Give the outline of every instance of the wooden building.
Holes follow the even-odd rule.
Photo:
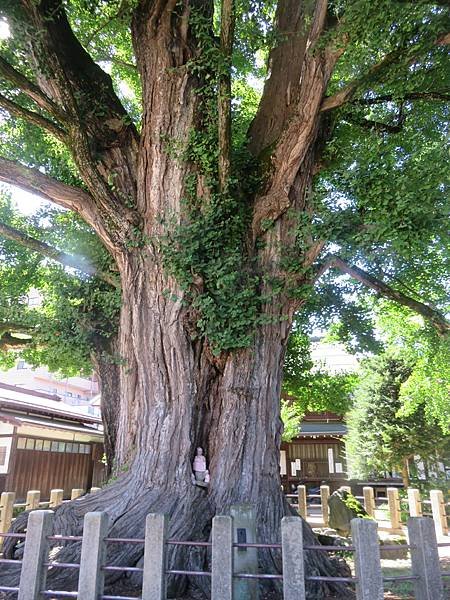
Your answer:
[[[80,413],[76,407],[61,404],[58,396],[29,390],[7,384],[0,383],[0,491],[15,491],[17,499],[23,499],[28,490],[40,490],[42,498],[48,497],[51,489],[64,489],[64,497],[70,497],[71,488],[88,488],[101,485],[104,475],[104,467],[101,461],[103,454],[103,439],[101,419],[97,417]]]
[[[294,491],[299,484],[306,485],[308,489],[318,487],[323,483],[329,485],[332,491],[343,485],[347,484],[344,437],[347,432],[347,428],[341,416],[330,413],[309,413],[304,416],[298,436],[287,442],[283,442],[281,447],[280,466],[283,488],[287,492]]]

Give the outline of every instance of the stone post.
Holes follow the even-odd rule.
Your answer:
[[[53,517],[54,515],[53,511],[47,510],[33,511],[28,517],[27,530],[19,585],[18,600],[38,600],[42,597],[40,592],[45,589],[47,572],[48,568],[45,564],[48,558],[49,548],[47,537],[52,534]]]
[[[329,509],[328,500],[330,496],[330,487],[325,485],[320,486],[320,491],[322,510],[322,518],[324,526],[327,527],[329,523]]]
[[[71,500],[74,500],[78,498],[84,494],[84,489],[80,488],[75,488],[71,490]]]
[[[297,486],[298,502],[298,511],[299,515],[305,519],[307,518],[307,509],[306,486],[302,485]]]
[[[356,586],[356,596],[357,600],[383,600],[384,596],[383,579],[380,558],[380,550],[377,530],[378,526],[375,521],[367,519],[356,518],[351,520],[351,528],[353,544],[355,548],[354,560],[355,562],[355,574],[357,579]]]
[[[389,509],[390,519],[390,527],[393,532],[397,532],[401,531],[401,521],[400,502],[398,490],[397,488],[387,488],[388,505]]]
[[[422,517],[422,505],[420,497],[420,493],[418,489],[412,488],[407,488],[407,492],[409,511],[409,515],[412,517]]]
[[[81,553],[78,590],[78,598],[85,600],[96,600],[103,594],[104,584],[104,571],[101,569],[105,562],[106,550],[106,545],[104,540],[108,532],[109,518],[106,512],[92,512],[85,515]]]
[[[15,499],[15,492],[3,492],[0,497],[0,533],[7,533],[11,525],[13,516],[13,511]],[[4,539],[4,538],[0,536],[0,548],[2,544]]]
[[[52,489],[50,493],[50,497],[49,508],[54,508],[58,506],[62,503],[63,499],[64,490],[62,489]]]
[[[364,507],[367,513],[370,517],[375,518],[375,509],[376,505],[375,502],[374,491],[372,487],[363,487]]]
[[[99,491],[102,489],[99,487],[91,487],[90,492],[90,493],[94,493]]]
[[[444,600],[444,591],[441,573],[436,534],[432,519],[427,517],[410,517],[408,521],[409,540],[411,552],[411,559],[412,575],[419,577],[414,582],[415,594],[414,596],[416,600]]]
[[[233,600],[233,519],[229,516],[214,516],[212,523],[212,548],[211,571],[211,598],[222,600]]]
[[[303,539],[302,531],[303,527],[303,523],[301,519],[297,517],[283,517],[281,524],[282,550],[283,576],[283,600],[306,600],[304,572]]]
[[[38,490],[32,490],[27,492],[25,510],[34,510],[39,508],[40,496],[40,491]]]
[[[230,512],[233,522],[233,543],[256,543],[256,510],[255,506],[249,504],[231,505]],[[235,575],[239,573],[258,573],[257,548],[235,548],[233,552],[233,562]],[[258,600],[259,596],[258,579],[243,579],[235,577],[233,583],[233,600]]]
[[[443,492],[440,490],[430,490],[430,497],[432,513],[437,537],[439,538],[448,535],[448,528],[445,503]]]
[[[142,600],[166,600],[166,558],[168,523],[169,521],[167,515],[155,514],[149,514],[146,519],[144,560],[142,594]]]

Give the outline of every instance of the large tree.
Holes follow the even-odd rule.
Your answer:
[[[288,509],[281,492],[278,467],[281,426],[279,402],[283,359],[294,313],[304,307],[313,285],[332,268],[343,271],[360,283],[423,314],[443,336],[449,324],[436,309],[395,283],[395,268],[442,235],[444,186],[438,170],[444,159],[445,90],[442,83],[449,32],[444,2],[287,0],[268,2],[224,0],[214,8],[212,0],[151,0],[119,1],[5,0],[0,7],[12,34],[2,42],[0,107],[11,117],[2,128],[4,152],[0,162],[0,179],[76,212],[92,227],[116,263],[123,292],[118,344],[121,360],[120,404],[116,455],[118,480],[100,493],[56,511],[57,532],[79,532],[82,514],[92,509],[109,511],[113,536],[141,534],[146,512],[167,512],[171,518],[170,535],[178,539],[207,538],[212,515],[240,501],[257,505],[259,538],[267,542],[277,539],[280,519]],[[212,480],[207,491],[191,484],[191,464],[197,445],[205,449]],[[327,574],[335,568],[328,560],[307,554],[307,570]],[[115,550],[111,560],[138,561],[140,549],[126,545]],[[201,559],[180,547],[171,551],[170,562]],[[51,574],[54,585],[75,585],[76,574]],[[310,593],[320,597],[330,591],[325,583],[308,583]],[[278,558],[267,553],[261,562],[272,569]],[[70,561],[72,549],[64,548],[60,555]],[[262,94],[258,83],[265,78]]]

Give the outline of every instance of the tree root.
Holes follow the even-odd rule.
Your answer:
[[[111,524],[109,536],[119,538],[144,538],[145,516],[151,512],[168,514],[170,519],[169,538],[177,540],[207,541],[210,537],[211,519],[215,513],[226,514],[226,507],[214,511],[205,491],[194,486],[186,487],[183,495],[170,494],[168,490],[156,491],[138,486],[132,477],[126,476],[100,491],[55,508],[54,534],[81,536],[84,514],[93,511],[107,511]],[[261,542],[272,543],[279,541],[280,521],[283,514],[292,514],[292,509],[285,503],[280,494],[281,502],[271,502],[265,501],[258,509],[259,522],[258,535]],[[168,549],[169,569],[210,570],[210,551],[206,552],[204,548],[170,545]],[[344,561],[331,558],[324,552],[306,550],[305,555],[305,576],[349,576],[350,570]],[[191,598],[210,598],[210,578],[200,577],[169,576],[168,585],[168,598],[178,598],[188,592]],[[119,566],[142,566],[144,546],[139,544],[108,543],[107,564]],[[307,599],[312,600],[329,598],[350,599],[355,596],[346,585],[307,581]],[[64,591],[77,590],[78,573],[76,569],[53,568],[48,571],[47,588]],[[51,550],[51,560],[70,563],[80,562],[81,542],[66,541]],[[141,575],[113,572],[106,575],[106,589],[110,592],[118,587],[125,589],[128,582],[131,588],[141,584]],[[262,550],[259,554],[259,565],[261,572],[270,573],[281,572],[281,552]],[[24,541],[8,537],[4,545],[4,558],[21,559],[23,552]],[[17,586],[21,568],[14,565],[0,573],[0,586]],[[282,598],[281,585],[264,582],[261,586],[262,597]],[[13,524],[11,532],[25,532],[29,513],[20,514]],[[309,525],[304,524],[304,544],[309,546],[319,544]]]

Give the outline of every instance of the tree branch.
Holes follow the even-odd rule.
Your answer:
[[[60,182],[44,174],[36,168],[27,167],[17,162],[0,157],[0,181],[17,186],[31,193],[38,195],[46,200],[50,201],[70,210],[79,211],[86,211],[87,206],[92,202],[91,196],[82,189]]]
[[[387,54],[382,60],[375,64],[365,73],[348,84],[343,88],[334,94],[324,99],[321,106],[321,112],[325,112],[339,107],[351,101],[359,88],[363,84],[367,81],[376,81],[378,75],[388,68],[403,56],[407,56],[407,52],[412,48],[409,47],[401,47]],[[450,40],[450,34],[443,33],[438,36],[434,42],[435,45],[446,45]]]
[[[29,80],[12,66],[5,59],[0,56],[0,74],[8,81],[13,84],[34,101],[38,106],[46,111],[60,121],[64,122],[67,118],[63,111],[35,84]]]
[[[0,181],[16,186],[30,193],[35,194],[46,200],[73,211],[78,212],[83,219],[97,232],[102,240],[106,243],[109,239],[101,215],[97,210],[94,200],[89,193],[75,186],[71,186],[47,176],[37,169],[25,166],[17,162],[0,157]]]
[[[67,142],[67,135],[65,131],[59,127],[53,122],[46,118],[17,104],[0,93],[0,107],[2,107],[12,115],[16,116],[40,128],[42,128],[48,131],[57,138],[64,142]]]
[[[352,100],[352,104],[370,106],[387,102],[419,100],[423,99],[427,100],[450,101],[450,94],[442,92],[432,91],[424,92],[412,92],[399,97],[389,94],[377,96],[370,98],[359,98]]]
[[[235,14],[234,0],[222,0],[220,45],[222,54],[223,65],[219,80],[218,109],[218,130],[219,152],[218,168],[219,182],[219,188],[222,192],[226,189],[230,173],[231,137],[231,61],[233,45]]]
[[[84,257],[71,255],[61,251],[43,242],[31,237],[24,233],[4,223],[0,222],[0,236],[13,241],[52,260],[56,261],[65,266],[75,269],[91,276],[95,276],[114,287],[118,287],[118,283],[108,274],[98,270],[95,266],[91,265]]]
[[[316,272],[314,281],[317,281],[329,268],[337,268],[344,273],[348,274],[354,279],[378,293],[378,294],[409,308],[418,313],[431,322],[441,336],[450,332],[450,324],[444,316],[438,311],[428,305],[414,299],[391,287],[379,279],[370,274],[359,267],[350,265],[340,257],[331,255],[323,264],[319,266]]]
[[[378,121],[362,118],[364,117],[359,118],[353,115],[354,116],[348,117],[347,115],[346,120],[362,128],[377,132],[395,133],[399,133],[403,128],[404,119],[400,120],[397,124],[389,124]]]

